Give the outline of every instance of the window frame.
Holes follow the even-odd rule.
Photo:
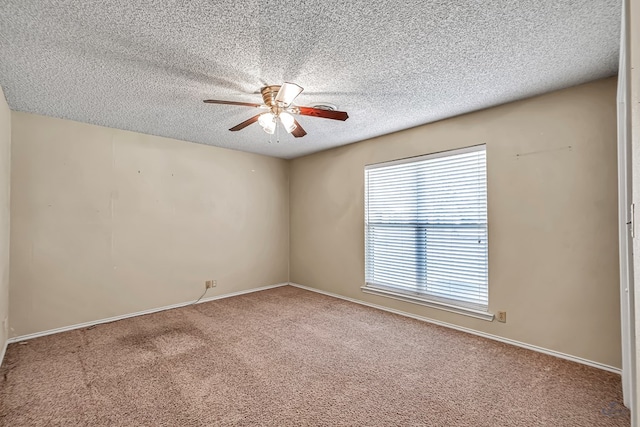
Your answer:
[[[364,215],[365,273],[365,285],[360,288],[363,292],[439,309],[485,320],[492,321],[494,316],[489,310],[488,300],[486,308],[455,300],[403,289],[368,281],[368,228],[367,207],[368,199],[367,172],[371,170],[404,164],[481,151],[485,151],[485,171],[488,163],[486,145],[481,144],[463,148],[443,151],[373,164],[365,165],[364,172],[364,195],[365,211]],[[489,289],[488,276],[488,238],[487,241],[487,294]],[[489,227],[487,218],[487,238]],[[488,180],[485,175],[485,185]]]

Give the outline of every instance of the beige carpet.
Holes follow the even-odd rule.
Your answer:
[[[288,286],[35,339],[25,344],[11,344],[0,372],[0,426],[211,426],[215,425],[276,426],[322,425],[403,426],[630,426],[628,413],[621,406],[620,376],[599,370]]]

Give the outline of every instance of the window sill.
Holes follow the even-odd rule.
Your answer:
[[[386,297],[398,300],[417,304],[476,318],[487,321],[493,321],[494,317],[494,314],[485,311],[453,305],[429,299],[425,297],[403,293],[401,292],[367,284],[361,288],[362,292]]]

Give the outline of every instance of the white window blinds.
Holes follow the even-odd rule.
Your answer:
[[[426,297],[431,300],[486,311],[488,306],[488,253],[487,230],[486,152],[485,145],[459,150],[369,166],[365,170],[365,257],[367,285]]]

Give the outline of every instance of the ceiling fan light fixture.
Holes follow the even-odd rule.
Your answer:
[[[275,132],[276,124],[277,123],[273,122],[270,125],[262,127],[264,128],[263,129],[266,133],[271,134],[272,134]]]
[[[275,100],[278,105],[285,107],[289,105],[304,89],[298,85],[293,83],[285,82],[280,88],[276,96]]]
[[[258,121],[258,122],[262,127],[265,132],[269,134],[273,134],[275,130],[276,126],[275,115],[269,112],[263,114],[259,116]]]
[[[275,121],[275,117],[273,113],[269,112],[263,114],[261,114],[258,119],[258,123],[262,126],[264,127]]]
[[[289,133],[290,133],[297,128],[297,126],[295,122],[295,120],[291,114],[285,112],[281,112],[279,116],[281,122],[285,130]]]

